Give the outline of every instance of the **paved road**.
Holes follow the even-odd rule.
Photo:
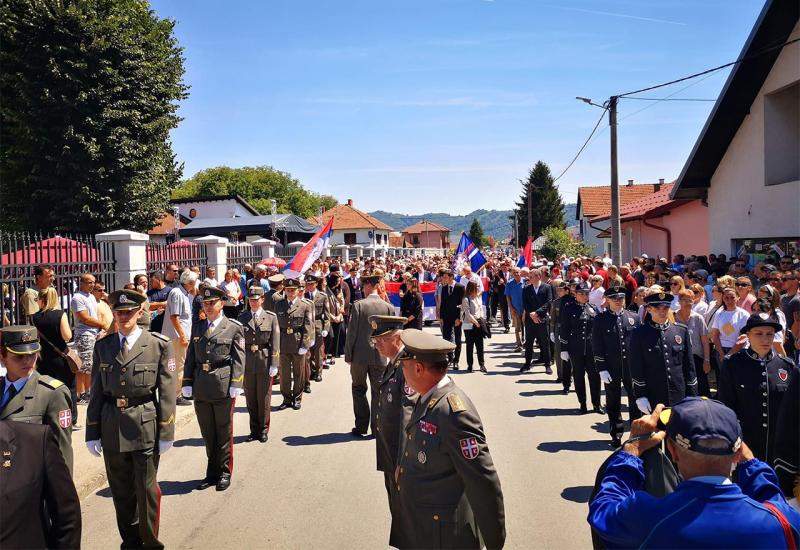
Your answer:
[[[244,442],[248,425],[242,397],[236,407],[233,484],[227,492],[193,490],[205,472],[205,453],[196,420],[181,428],[175,447],[164,456],[158,473],[162,490],[161,540],[170,548],[386,548],[389,521],[382,475],[375,470],[374,439],[353,441],[348,434],[353,422],[348,365],[338,362],[305,400],[302,411],[274,411],[269,443]],[[538,367],[528,374],[519,375],[519,359],[509,335],[496,334],[487,346],[488,375],[455,373],[453,378],[472,397],[484,421],[488,442],[502,482],[506,508],[507,548],[588,548],[590,543],[586,521],[586,502],[597,467],[609,453],[606,418],[595,414],[577,416],[575,395],[562,396],[559,386]],[[105,487],[83,499],[84,548],[112,548],[119,542],[109,490]]]

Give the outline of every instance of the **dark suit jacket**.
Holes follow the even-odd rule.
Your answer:
[[[0,548],[6,549],[39,548],[79,548],[81,540],[81,513],[79,499],[69,471],[53,434],[47,426],[0,420],[0,499]]]
[[[534,290],[534,286],[530,284],[524,287],[523,292],[523,302],[526,314],[534,312],[553,299],[553,293],[552,288],[549,284],[541,283],[538,289],[538,292]]]
[[[352,304],[364,298],[363,293],[363,286],[359,277],[359,285],[357,289],[354,286],[352,279],[348,278],[343,281],[348,286],[349,292],[349,304]],[[348,312],[349,314],[349,307]]]
[[[440,298],[440,308],[439,315],[442,320],[450,321],[454,321],[460,317],[460,306],[464,297],[465,287],[459,284],[454,284],[451,291],[449,285],[442,286]]]

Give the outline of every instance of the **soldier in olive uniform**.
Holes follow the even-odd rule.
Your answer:
[[[60,381],[49,376],[39,374],[34,368],[41,348],[36,327],[25,325],[16,325],[0,328],[0,359],[7,370],[6,376],[0,378],[0,420],[10,420],[34,424],[41,424],[50,426],[58,442],[59,448],[71,473],[73,464],[73,452],[71,444],[72,424],[72,403],[69,389]]]
[[[157,482],[158,457],[171,448],[174,439],[176,399],[175,380],[176,365],[168,337],[143,330],[138,324],[145,296],[135,290],[117,290],[109,298],[118,330],[97,342],[94,349],[91,395],[87,410],[86,435],[87,448],[95,456],[103,456],[123,547],[164,548],[158,537],[161,492]]]
[[[314,342],[307,355],[307,359],[309,363],[311,380],[318,382],[322,382],[323,358],[323,346],[324,340],[327,336],[330,329],[330,305],[327,294],[318,290],[319,279],[310,273],[305,276],[305,293],[304,297],[311,303],[314,309]]]
[[[409,534],[410,540],[404,548],[481,548],[483,542],[489,549],[502,548],[505,540],[504,508],[501,486],[486,441],[481,420],[471,400],[447,375],[447,354],[455,348],[454,344],[432,334],[416,330],[404,330],[401,336],[404,347],[401,358],[406,381],[420,396],[402,435],[395,478],[404,525],[403,532]]]
[[[268,281],[270,288],[265,294],[264,299],[263,308],[268,311],[274,312],[274,301],[280,297],[282,293],[284,284],[286,277],[282,274],[276,274],[268,277]]]
[[[244,388],[250,423],[250,434],[247,441],[257,440],[267,442],[270,423],[270,404],[272,392],[272,378],[278,371],[280,333],[276,314],[262,308],[265,293],[262,287],[255,286],[248,289],[249,310],[239,315],[239,322],[243,325],[245,340],[245,353]]]
[[[233,464],[233,415],[236,397],[242,394],[245,358],[243,326],[239,321],[225,317],[221,312],[228,296],[223,290],[213,287],[207,287],[202,290],[202,305],[206,320],[192,325],[192,336],[187,353],[182,390],[184,397],[194,397],[195,412],[206,447],[208,462],[205,479],[197,486],[202,490],[216,484],[216,491],[223,491],[229,487]]]
[[[564,363],[564,389],[569,390],[569,380],[571,375],[575,383],[575,390],[580,404],[580,414],[587,414],[585,379],[588,375],[591,400],[593,405],[593,411],[599,414],[604,414],[600,399],[600,377],[593,360],[592,345],[592,326],[599,311],[594,305],[588,303],[589,287],[586,282],[581,281],[575,288],[575,300],[565,304],[560,320],[560,334],[561,350],[560,355]]]
[[[594,322],[592,332],[592,347],[595,365],[606,390],[606,406],[610,424],[610,431],[613,448],[621,447],[621,437],[624,432],[624,425],[621,412],[621,388],[624,386],[628,399],[628,410],[631,423],[640,416],[634,402],[629,363],[630,352],[629,347],[630,333],[640,325],[638,315],[625,309],[625,286],[613,285],[604,293],[609,307],[597,316]]]
[[[310,346],[314,335],[313,318],[313,308],[299,296],[299,282],[295,279],[287,279],[284,283],[284,290],[280,295],[275,294],[274,306],[280,329],[280,387],[283,398],[283,402],[279,408],[284,409],[291,407],[296,410],[301,409],[302,392],[305,385],[305,356]]]
[[[378,353],[391,361],[378,388],[378,402],[373,406],[377,460],[377,469],[384,473],[386,487],[392,519],[389,544],[396,548],[404,548],[412,544],[408,534],[404,534],[399,503],[399,496],[394,479],[394,474],[397,464],[400,438],[403,427],[411,417],[418,395],[405,382],[401,363],[397,359],[403,349],[401,334],[404,324],[408,321],[405,317],[377,315],[370,317],[372,340]]]
[[[686,397],[698,395],[698,385],[691,348],[690,334],[686,325],[669,322],[668,314],[673,297],[670,293],[659,292],[649,295],[644,299],[649,319],[630,334],[630,369],[636,405],[643,414],[650,414],[653,408],[659,404],[669,407]]]

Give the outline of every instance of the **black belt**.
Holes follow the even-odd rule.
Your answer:
[[[154,403],[154,396],[130,397],[117,397],[108,395],[104,395],[104,401],[119,409],[124,409],[152,402]]]

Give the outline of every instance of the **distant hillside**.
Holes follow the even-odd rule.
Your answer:
[[[368,213],[398,231],[400,231],[421,220],[427,220],[450,228],[452,237],[456,237],[463,231],[468,231],[473,219],[477,218],[483,227],[485,235],[493,237],[498,240],[508,238],[512,232],[510,217],[514,214],[512,210],[488,210],[480,209],[463,216],[456,216],[444,213],[428,213],[416,215],[403,214],[381,211]],[[577,224],[575,217],[575,204],[567,204],[565,208],[565,220],[568,226]]]

